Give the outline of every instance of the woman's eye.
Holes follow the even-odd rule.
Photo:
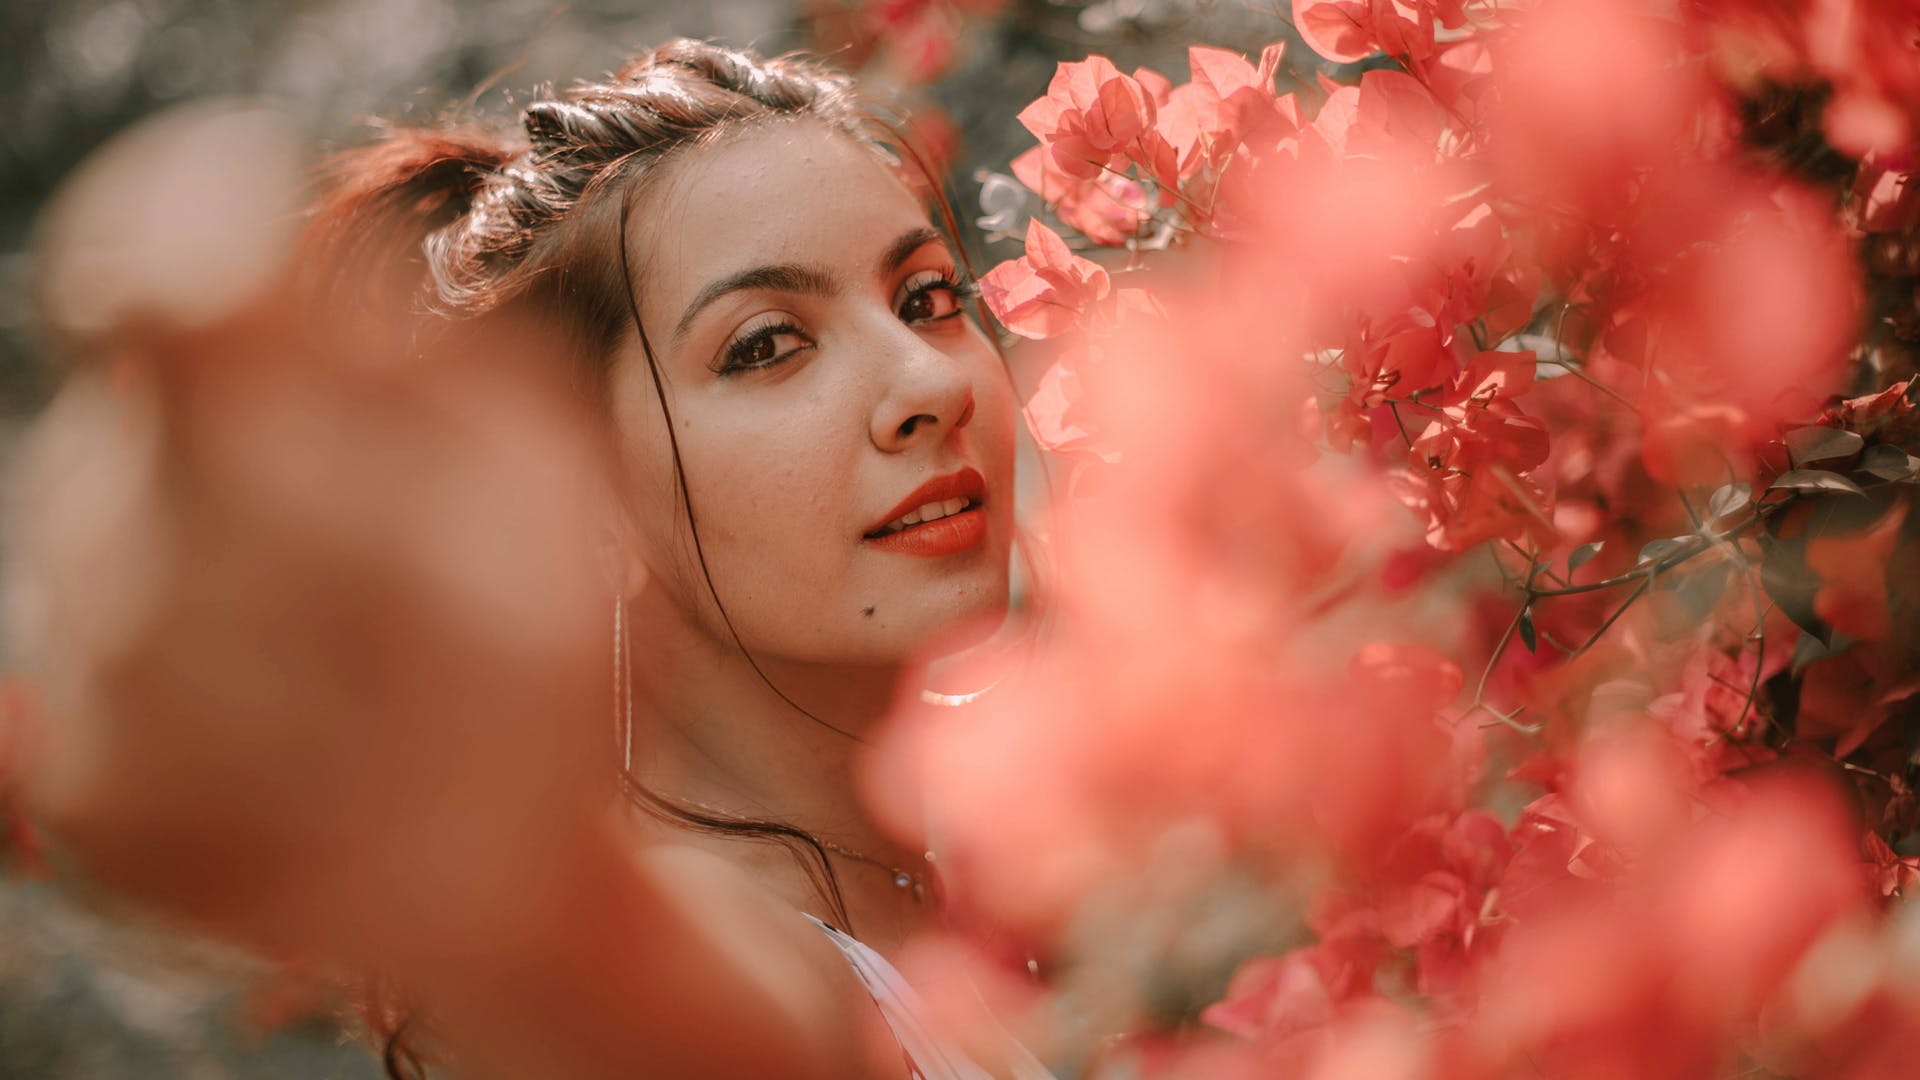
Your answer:
[[[745,370],[771,367],[812,346],[813,342],[796,326],[789,322],[778,322],[749,328],[724,349],[719,373],[723,375]]]
[[[961,315],[961,301],[968,288],[945,272],[925,271],[910,278],[904,286],[905,295],[899,310],[899,317],[910,325],[938,321]]]

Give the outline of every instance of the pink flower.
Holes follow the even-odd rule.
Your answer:
[[[1111,285],[1106,269],[1071,252],[1059,235],[1036,219],[1029,223],[1024,256],[1000,264],[983,276],[980,283],[983,300],[1007,329],[1026,338],[1043,339],[1061,335],[1081,323],[1091,306],[1107,296]]]
[[[1099,245],[1118,246],[1140,231],[1149,219],[1146,194],[1140,183],[1108,171],[1089,178],[1076,177],[1060,170],[1046,147],[1036,147],[1016,157],[1010,165],[1014,176],[1052,205],[1059,219]]]
[[[1154,97],[1137,79],[1119,72],[1108,58],[1096,55],[1082,62],[1061,62],[1045,96],[1033,102],[1018,115],[1021,123],[1041,141],[1056,167],[1069,176],[1088,180],[1108,168],[1124,166],[1131,148],[1153,129],[1156,107]]]
[[[1551,515],[1552,500],[1528,474],[1547,459],[1548,439],[1544,426],[1497,396],[1481,407],[1472,404],[1447,408],[1415,439],[1408,455],[1413,468],[1400,475],[1402,500],[1427,517],[1428,542],[1444,550],[1459,551],[1489,539],[1508,539],[1550,546],[1558,539]]]
[[[1434,53],[1436,27],[1458,28],[1466,23],[1465,0],[1292,0],[1293,23],[1308,46],[1323,57],[1341,63],[1352,63],[1383,52],[1403,59],[1422,60]]]
[[[1202,1012],[1203,1023],[1246,1038],[1264,1038],[1317,1028],[1332,1020],[1339,1006],[1359,998],[1372,996],[1372,972],[1383,958],[1384,950],[1364,936],[1350,935],[1247,962],[1234,974],[1225,997]]]
[[[1089,449],[1095,442],[1096,422],[1090,417],[1081,378],[1081,367],[1090,360],[1085,345],[1075,345],[1051,364],[1041,377],[1024,410],[1030,432],[1041,447],[1058,452],[1071,452]]]

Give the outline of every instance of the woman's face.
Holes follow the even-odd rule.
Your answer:
[[[995,350],[964,310],[954,256],[906,185],[868,149],[814,121],[792,121],[748,130],[678,160],[644,198],[630,225],[640,311],[664,385],[707,569],[735,628],[754,655],[806,662],[887,663],[898,661],[967,625],[989,622],[1006,609],[1013,506],[1014,409],[1011,389]],[[721,641],[726,639],[695,557],[672,477],[672,451],[643,356],[634,343],[616,368],[614,399],[635,488],[641,556],[678,608]]]

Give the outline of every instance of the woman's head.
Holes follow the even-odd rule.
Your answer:
[[[647,365],[638,340],[624,343],[613,371],[611,406],[638,501],[640,548],[670,591],[700,580],[675,563],[684,525],[668,512],[674,444],[692,498],[706,570],[750,651],[802,660],[889,661],[952,627],[1004,607],[1011,523],[1012,401],[998,355],[962,307],[967,289],[952,251],[907,186],[868,148],[810,118],[743,130],[674,164],[637,214],[635,297],[654,363]],[[660,386],[671,413],[673,439],[660,408]],[[678,595],[695,611],[709,596]]]
[[[435,162],[449,203],[425,244],[436,304],[468,332],[510,315],[538,327],[599,407],[620,465],[626,551],[691,627],[761,657],[824,662],[889,663],[1004,607],[1011,526],[1012,395],[996,350],[961,306],[967,288],[948,240],[929,225],[927,208],[840,76],[799,60],[764,60],[697,42],[673,42],[640,57],[607,82],[584,85],[524,110],[525,146],[440,153]],[[957,511],[950,521],[901,530],[902,519]]]

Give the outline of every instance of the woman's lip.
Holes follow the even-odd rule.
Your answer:
[[[981,474],[970,466],[951,473],[931,479],[907,495],[878,521],[867,528],[862,537],[871,541],[889,523],[922,506],[955,498],[964,498],[979,504],[984,503],[985,483]]]
[[[865,543],[881,551],[928,557],[936,557],[961,553],[979,547],[987,538],[988,526],[984,508],[974,507],[953,515],[913,525],[899,531],[865,539]]]

